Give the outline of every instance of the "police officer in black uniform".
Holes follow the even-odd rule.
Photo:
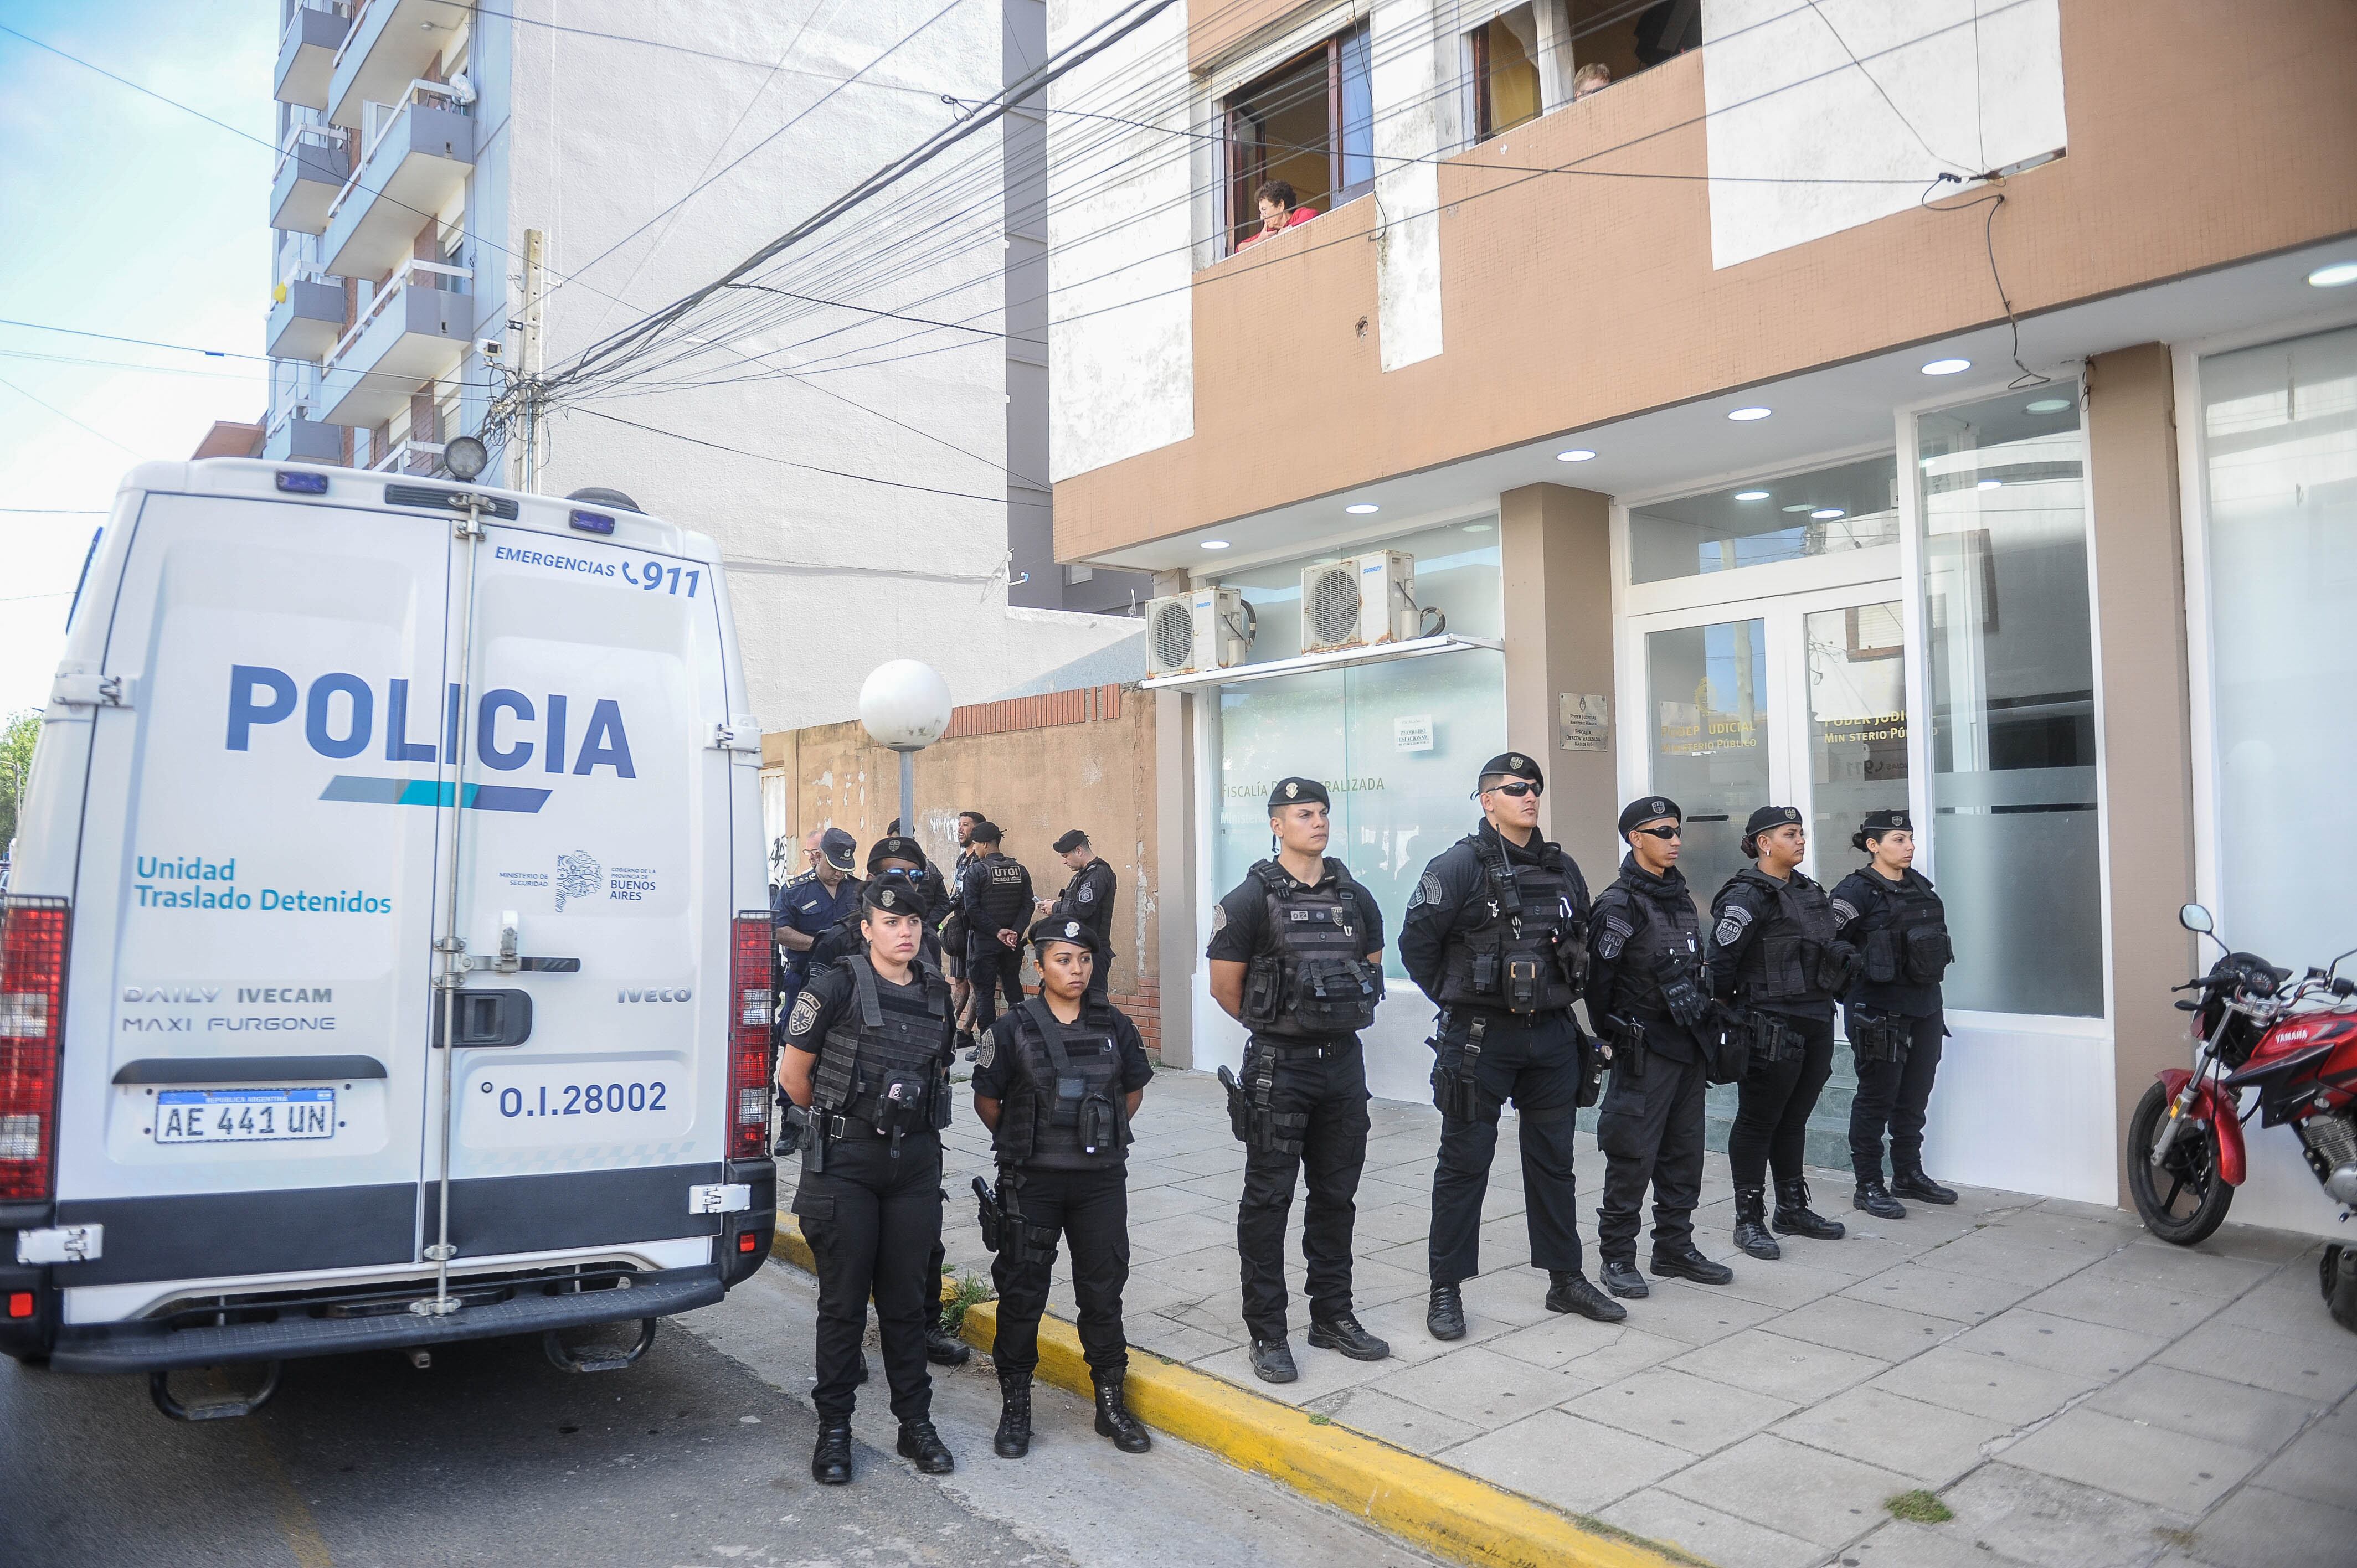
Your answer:
[[[1229,1093],[1232,1130],[1247,1149],[1237,1224],[1243,1307],[1254,1373],[1265,1381],[1290,1382],[1298,1375],[1288,1343],[1284,1240],[1297,1172],[1307,1179],[1303,1244],[1310,1316],[1308,1344],[1370,1362],[1389,1358],[1389,1345],[1365,1331],[1354,1316],[1351,1285],[1355,1203],[1370,1125],[1365,1069],[1357,1032],[1369,1025],[1383,996],[1383,920],[1375,900],[1340,860],[1324,856],[1330,831],[1329,792],[1317,780],[1294,776],[1278,781],[1267,802],[1277,854],[1255,865],[1214,909],[1207,953],[1212,998],[1249,1030],[1241,1079],[1221,1069]]]
[[[1096,956],[1091,981],[1090,998],[1103,1004],[1107,999],[1114,950],[1111,939],[1117,876],[1110,866],[1096,855],[1086,834],[1076,827],[1056,839],[1053,848],[1072,874],[1061,895],[1042,912],[1079,921],[1092,932]]]
[[[1900,1196],[1936,1205],[1954,1204],[1957,1194],[1930,1178],[1922,1167],[1922,1134],[1945,1032],[1941,982],[1953,953],[1943,904],[1929,879],[1910,868],[1915,848],[1910,817],[1904,810],[1869,812],[1852,844],[1870,856],[1869,864],[1837,884],[1831,901],[1838,936],[1858,947],[1863,973],[1846,998],[1847,1031],[1856,1057],[1857,1089],[1852,1103],[1849,1140],[1857,1185],[1853,1207],[1887,1219],[1906,1217]],[[1882,1154],[1887,1124],[1893,1180],[1884,1187]]]
[[[1651,1287],[1634,1262],[1640,1214],[1649,1180],[1654,1192],[1652,1272],[1711,1285],[1730,1283],[1733,1271],[1702,1254],[1694,1244],[1692,1213],[1699,1199],[1705,1149],[1705,1092],[1713,1067],[1717,1031],[1712,1026],[1698,912],[1676,863],[1682,845],[1682,812],[1674,800],[1655,796],[1631,802],[1617,822],[1629,849],[1615,882],[1598,895],[1591,920],[1591,965],[1586,996],[1589,1015],[1611,1047],[1611,1076],[1598,1111],[1598,1139],[1608,1162],[1598,1220],[1601,1282],[1615,1297],[1644,1298]]]
[[[1038,1362],[1037,1328],[1048,1299],[1060,1235],[1070,1241],[1080,1337],[1096,1395],[1095,1431],[1129,1454],[1150,1448],[1149,1434],[1125,1408],[1123,1391],[1127,1361],[1120,1298],[1129,1268],[1125,1158],[1132,1122],[1152,1069],[1134,1023],[1088,990],[1096,958],[1092,933],[1078,919],[1050,915],[1035,923],[1028,935],[1041,973],[1041,992],[999,1019],[979,1050],[974,1085],[977,1116],[992,1131],[999,1176],[994,1200],[984,1210],[996,1255],[992,1276],[1000,1299],[994,1352],[1004,1405],[993,1448],[1001,1457],[1022,1457],[1031,1440],[1030,1387]]]
[[[827,929],[847,917],[857,917],[861,882],[851,874],[857,864],[854,835],[839,828],[828,828],[819,836],[818,855],[811,870],[780,888],[772,907],[777,940],[780,950],[780,1018],[790,1016],[795,996],[808,981],[810,950]]]
[[[1443,1120],[1430,1219],[1428,1329],[1440,1340],[1466,1335],[1460,1283],[1478,1273],[1480,1213],[1503,1101],[1512,1099],[1518,1113],[1532,1264],[1550,1273],[1546,1308],[1612,1323],[1625,1318],[1627,1310],[1585,1279],[1575,1210],[1574,1148],[1577,1109],[1592,1100],[1599,1061],[1571,1012],[1586,981],[1588,891],[1573,859],[1535,831],[1544,778],[1534,757],[1510,751],[1484,764],[1476,787],[1484,822],[1427,865],[1410,899],[1401,938],[1401,959],[1409,974],[1441,1010],[1433,1085]]]
[[[1749,1037],[1750,1060],[1742,1079],[1727,1151],[1736,1197],[1735,1244],[1755,1258],[1776,1259],[1781,1251],[1766,1220],[1764,1176],[1772,1166],[1777,1192],[1772,1231],[1826,1240],[1842,1238],[1845,1227],[1813,1211],[1802,1170],[1807,1120],[1831,1071],[1835,1001],[1857,972],[1857,950],[1837,938],[1830,899],[1823,888],[1798,869],[1806,854],[1806,832],[1797,808],[1766,805],[1749,816],[1740,848],[1756,865],[1732,876],[1714,899],[1710,962],[1715,993],[1740,1004],[1738,1025]]]
[[[998,1015],[1000,994],[1009,1009],[1022,1002],[1020,937],[1034,917],[1034,893],[1028,869],[1003,853],[1001,829],[985,820],[970,830],[974,857],[962,876],[961,904],[967,928],[967,975],[973,989],[973,1021],[977,1034],[987,1031]]]
[[[924,914],[911,877],[878,875],[862,887],[866,952],[850,957],[805,988],[790,1014],[779,1087],[809,1115],[801,1181],[792,1205],[815,1259],[820,1287],[813,1403],[820,1419],[811,1473],[823,1485],[851,1479],[851,1413],[866,1369],[861,1346],[870,1296],[875,1301],[893,1412],[900,1424],[897,1451],[927,1474],[949,1474],[955,1463],[931,1423],[924,1326],[938,1311],[939,1275],[929,1262],[942,1238],[942,1152],[938,1130],[948,1122],[952,1022],[946,983],[919,952]]]

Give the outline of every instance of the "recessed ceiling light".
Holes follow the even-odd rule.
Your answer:
[[[1771,492],[1757,489],[1737,492],[1732,499],[1740,501],[1755,501],[1769,499]]]
[[[1380,509],[1376,503],[1358,503],[1350,505],[1345,508],[1346,512],[1352,515],[1366,515],[1377,512]]]
[[[1728,420],[1738,422],[1749,422],[1763,419],[1770,416],[1772,411],[1765,406],[1753,405],[1731,410],[1726,416]]]
[[[1810,516],[1815,520],[1828,520],[1836,519],[1846,515],[1846,509],[1824,508],[1811,511]]]
[[[1492,528],[1491,524],[1483,522],[1462,525],[1462,531],[1478,533],[1491,532]]]
[[[2357,282],[2357,261],[2330,263],[2310,272],[2306,280],[2309,285],[2323,288],[2342,286]]]
[[[1813,502],[1784,506],[1781,510],[1787,513],[1794,513],[1808,512],[1814,510]]]
[[[2048,398],[2035,401],[2025,405],[2025,412],[2036,413],[2048,413],[2064,411],[2071,406],[2069,400],[2061,398]]]
[[[1976,489],[1986,490],[2002,488],[2003,481],[1999,479],[1990,478],[1977,481]]]
[[[1219,551],[1230,548],[1230,542],[1223,540],[1208,540],[1200,542],[1200,548],[1209,551]]]
[[[1921,368],[1921,373],[1932,376],[1944,376],[1959,373],[1971,368],[1971,360],[1960,358],[1943,358],[1925,363]]]
[[[1582,462],[1593,459],[1597,455],[1592,449],[1574,448],[1558,452],[1555,456],[1557,462]]]

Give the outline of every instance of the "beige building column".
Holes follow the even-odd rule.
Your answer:
[[[2169,988],[2193,972],[2192,940],[2177,923],[2178,908],[2195,895],[2194,828],[2186,618],[2171,365],[2168,346],[2149,343],[2103,355],[2086,366],[2088,484],[2105,800],[2117,1152],[2133,1109],[2158,1069],[2188,1061],[2184,1018],[2173,1009]]]
[[[1194,698],[1177,690],[1148,693],[1154,704],[1156,859],[1159,884],[1151,890],[1157,910],[1158,1000],[1160,1008],[1159,1053],[1164,1066],[1185,1069],[1192,1067],[1192,1001],[1200,955],[1197,948],[1195,791]],[[1157,596],[1187,593],[1190,585],[1183,570],[1154,574],[1151,591]]]
[[[1511,489],[1500,497],[1508,746],[1530,748],[1541,761],[1548,782],[1541,815],[1541,830],[1572,853],[1594,891],[1611,879],[1622,853],[1614,828],[1619,808],[1616,750],[1620,742],[1622,715],[1610,710],[1614,690],[1609,497],[1548,483]],[[1611,720],[1606,750],[1566,750],[1561,718],[1565,696],[1603,696]]]

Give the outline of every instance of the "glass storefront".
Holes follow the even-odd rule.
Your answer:
[[[1675,800],[1685,814],[1680,869],[1705,904],[1726,881],[1748,864],[1738,850],[1744,822],[1770,797],[1770,721],[1763,697],[1767,666],[1764,620],[1747,619],[1652,631],[1645,639],[1649,690],[1652,696],[1652,788]]]
[[[1834,869],[1854,854],[1848,843],[1868,811],[1908,808],[1908,742],[1901,603],[1892,600],[1813,612],[1804,617],[1809,727],[1810,838],[1827,883],[1837,879]]]
[[[1746,567],[1895,545],[1900,535],[1895,460],[1884,456],[1771,480],[1750,482],[1700,495],[1646,504],[1629,512],[1632,582],[1642,584],[1734,571]]]

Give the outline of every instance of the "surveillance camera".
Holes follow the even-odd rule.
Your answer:
[[[486,359],[499,359],[504,356],[504,344],[502,339],[494,338],[487,338],[477,340],[474,346],[478,354]]]

